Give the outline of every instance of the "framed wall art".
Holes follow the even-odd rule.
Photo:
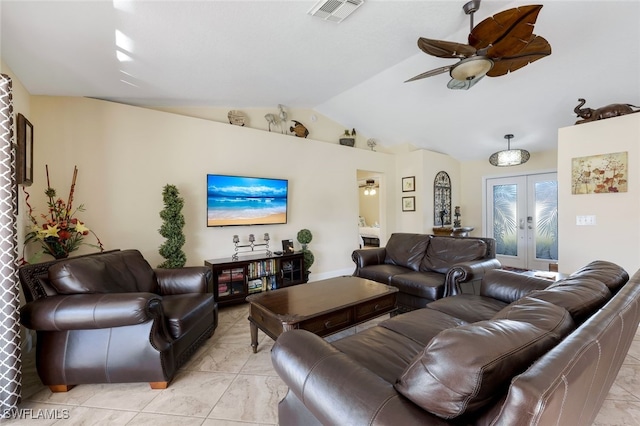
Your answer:
[[[610,193],[627,192],[628,172],[628,152],[619,152],[585,157],[572,158],[571,172],[572,174],[572,194],[587,194]]]
[[[415,211],[415,196],[411,196],[409,197],[402,197],[402,211],[404,212],[411,211]]]
[[[412,177],[403,177],[402,180],[402,192],[411,192],[415,191],[415,176],[410,176]]]
[[[26,186],[30,186],[33,182],[33,126],[22,114],[18,113],[17,118],[17,152],[16,159],[17,183]]]

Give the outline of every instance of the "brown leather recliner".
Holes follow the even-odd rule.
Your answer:
[[[91,383],[148,382],[154,390],[166,388],[178,369],[206,339],[214,333],[218,320],[218,308],[211,291],[212,277],[210,269],[205,267],[189,267],[178,269],[153,269],[137,250],[116,250],[107,252],[24,266],[19,269],[19,275],[27,303],[20,310],[21,321],[24,326],[37,331],[36,364],[39,377],[54,392],[68,391],[73,385]]]

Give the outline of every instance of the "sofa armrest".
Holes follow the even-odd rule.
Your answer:
[[[160,295],[171,295],[191,293],[204,293],[212,291],[212,273],[210,268],[203,266],[193,266],[174,269],[166,269],[160,268],[154,269],[160,289]]]
[[[61,295],[42,298],[26,304],[20,309],[21,323],[28,328],[41,331],[53,331],[87,329],[98,329],[141,324],[162,315],[161,297],[152,293],[109,293],[105,294],[91,294]]]
[[[399,394],[392,385],[338,350],[321,338],[305,330],[290,330],[279,336],[272,350],[271,357],[274,368],[289,389],[322,424],[345,424],[345,418],[352,424],[430,424],[436,417],[421,409]]]
[[[503,301],[507,303],[511,303],[523,297],[536,290],[544,290],[554,282],[552,281],[527,275],[500,269],[487,272],[483,278],[480,288],[480,295]]]
[[[453,296],[461,293],[460,284],[461,283],[482,279],[486,272],[491,270],[500,268],[501,266],[500,262],[494,258],[489,259],[485,259],[463,262],[455,264],[447,271],[445,282],[444,297]]]
[[[379,248],[367,249],[362,249],[354,250],[352,254],[352,259],[356,265],[356,272],[361,268],[372,265],[384,264],[384,262],[386,255],[386,249],[383,247],[377,247]]]

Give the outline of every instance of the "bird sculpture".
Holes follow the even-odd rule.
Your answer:
[[[268,123],[268,128],[270,133],[271,131],[271,126],[274,125],[274,126],[278,124],[278,119],[276,115],[271,113],[270,113],[265,115],[265,118]]]

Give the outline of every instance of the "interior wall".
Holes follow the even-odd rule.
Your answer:
[[[559,129],[558,170],[559,196],[559,270],[571,272],[596,259],[608,260],[623,266],[631,275],[640,267],[640,177],[638,171],[640,164],[640,114],[629,115],[572,126]],[[572,180],[571,162],[574,158],[620,152],[628,151],[628,192],[596,194],[571,194]],[[577,215],[596,215],[596,226],[576,226]]]
[[[364,195],[364,188],[359,188],[359,214],[364,217],[366,222],[367,226],[372,226],[379,225],[380,221],[379,212],[379,191],[380,190],[376,189],[376,194],[372,195]]]
[[[334,121],[312,109],[296,108],[289,108],[284,105],[284,110],[287,115],[287,121],[285,125],[271,126],[271,131],[277,133],[287,132],[291,133],[292,120],[296,120],[304,125],[310,133],[308,137],[314,140],[338,144],[346,129],[351,133],[352,128],[348,123],[343,125]],[[230,108],[212,107],[164,107],[158,106],[153,109],[224,123],[228,123],[228,113]],[[271,108],[241,108],[237,109],[245,116],[245,127],[269,131],[269,124],[265,118],[265,114],[272,114],[279,115],[279,109],[275,106]],[[369,138],[356,130],[355,141],[355,148],[370,149],[367,144]],[[374,148],[381,152],[388,152],[384,146],[379,145]]]
[[[309,247],[315,254],[316,263],[312,267],[311,280],[352,272],[351,251],[357,247],[358,188],[355,184],[358,169],[376,170],[391,176],[395,175],[395,161],[392,155],[190,117],[93,99],[33,96],[32,101],[33,121],[35,132],[34,183],[30,190],[32,206],[44,209],[45,164],[49,164],[52,185],[62,194],[67,194],[74,164],[79,168],[75,197],[75,204],[84,203],[87,211],[80,216],[100,237],[106,248],[138,248],[154,267],[162,261],[157,249],[164,240],[157,232],[161,224],[159,212],[163,207],[161,192],[164,184],[176,185],[185,201],[184,206],[187,265],[202,265],[205,259],[231,256],[234,252],[233,235],[238,234],[245,243],[250,232],[259,235],[269,231],[273,249],[279,249],[281,239],[295,239],[298,229],[309,228],[314,235]],[[289,179],[290,198],[288,224],[274,225],[206,228],[206,173],[216,173]],[[383,200],[386,216],[395,222],[395,207]],[[396,199],[394,188],[388,188],[390,200]]]

